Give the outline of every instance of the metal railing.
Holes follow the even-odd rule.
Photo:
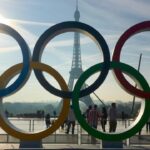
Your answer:
[[[65,133],[65,130],[59,129],[56,132],[49,136],[43,139],[42,142],[46,144],[51,143],[63,144],[61,143],[70,144],[90,144],[91,136],[89,136],[87,132],[82,129],[78,123],[76,123],[75,132],[75,134],[74,135],[70,134],[69,135]],[[44,119],[32,118],[23,118],[25,119],[19,118],[21,119],[15,118],[14,119],[10,119],[10,122],[20,129],[26,129],[25,131],[31,132],[35,132],[43,130],[47,129],[46,128]],[[146,131],[146,127],[143,127],[140,137],[139,137],[138,133],[134,136],[129,139],[124,140],[123,143],[128,146],[131,145],[137,145],[141,144],[146,145],[150,145],[150,133],[147,133]],[[20,141],[20,140],[13,137],[7,134],[8,133],[1,132],[0,135],[0,143],[19,143]],[[131,125],[134,120],[132,119],[127,119],[122,121],[120,118],[117,122],[118,123],[117,132],[121,131]],[[98,129],[98,130],[102,131],[102,129],[100,124],[99,122]],[[108,132],[109,124],[107,121],[106,129]],[[97,144],[101,144],[101,140],[97,139]]]

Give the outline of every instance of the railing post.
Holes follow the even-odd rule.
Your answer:
[[[9,143],[9,134],[7,134],[7,143]]]
[[[104,148],[102,146],[102,140],[100,140],[100,149]]]
[[[127,120],[125,118],[124,122],[125,120],[125,128],[127,128]]]
[[[57,134],[56,136],[56,130],[55,133],[55,144],[56,142],[56,138]]]
[[[81,145],[81,128],[79,124],[78,125],[78,131],[77,129],[78,135],[78,145]]]
[[[130,118],[128,121],[128,126],[130,126]]]
[[[34,118],[32,121],[32,132],[34,132]]]
[[[130,139],[128,139],[130,138],[126,139],[126,144],[129,148],[130,144]],[[130,126],[130,119],[128,119],[128,126]]]
[[[130,140],[129,137],[126,141],[126,144],[129,148],[130,144]]]
[[[29,121],[29,132],[31,132],[31,118]]]

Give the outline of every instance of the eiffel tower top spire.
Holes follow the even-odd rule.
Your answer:
[[[76,0],[76,10],[78,10],[78,0]]]
[[[82,73],[82,65],[81,56],[80,41],[80,33],[76,32],[74,34],[74,38],[73,53],[72,64],[71,68],[69,81],[68,86],[71,91],[73,88],[74,79],[78,79],[79,77]],[[76,0],[76,9],[74,15],[75,21],[79,22],[80,14],[79,10],[78,9],[78,1]]]
[[[79,21],[80,17],[80,13],[78,7],[78,0],[76,0],[76,9],[74,15],[75,21]]]
[[[75,79],[79,78],[80,74],[81,76],[82,70],[82,66],[81,57],[80,42],[80,33],[76,32],[74,34],[74,41],[73,54],[72,65],[71,72],[72,76],[74,76],[74,78],[77,78]],[[78,9],[78,0],[76,0],[76,9],[74,14],[75,20],[75,21],[79,22],[80,14],[79,10]]]

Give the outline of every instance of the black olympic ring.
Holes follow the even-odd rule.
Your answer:
[[[102,68],[102,71],[97,79],[93,84],[82,90],[81,89],[80,96],[81,97],[85,96],[91,93],[95,90],[102,84],[106,77],[108,73],[109,69],[110,62],[110,58],[109,49],[103,37],[100,33],[90,26],[80,22],[70,21],[68,22],[64,22],[57,24],[50,28],[41,35],[36,44],[34,48],[33,54],[32,61],[39,62],[41,58],[42,53],[47,43],[54,37],[59,34],[61,34],[65,32],[77,31],[87,35],[91,37],[102,50],[104,59],[104,64]],[[41,70],[34,70],[36,76],[41,85],[47,90],[53,94],[62,98],[72,98],[73,91],[62,91],[57,89],[50,84],[45,78]]]

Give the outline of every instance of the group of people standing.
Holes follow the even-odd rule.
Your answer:
[[[65,125],[66,127],[67,125],[66,134],[69,134],[69,132],[72,125],[72,134],[74,134],[75,124],[76,119],[75,116],[73,109],[72,105],[71,107],[70,105],[70,111],[69,109],[68,117],[67,118],[61,126],[61,127],[63,130]],[[49,113],[47,115],[46,113],[45,120],[46,128],[48,128],[52,125],[50,124],[53,124],[55,120],[55,118],[52,122],[51,117]]]
[[[103,132],[106,132],[106,128],[105,127],[107,123],[107,120],[109,120],[109,132],[114,132],[116,131],[117,123],[117,114],[116,103],[112,103],[110,109],[109,107],[108,111],[107,111],[106,107],[102,107],[101,113],[98,109],[96,104],[92,108],[91,104],[87,110],[86,109],[85,115],[87,122],[90,126],[96,129],[97,129],[98,123],[100,121]],[[66,131],[67,134],[69,134],[69,132],[72,125],[72,134],[74,134],[75,124],[76,120],[74,112],[72,106],[70,106],[70,108],[67,120],[66,120],[62,126],[62,128],[64,128],[64,124],[68,125],[67,126]],[[50,114],[47,114],[45,117],[45,121],[47,129],[51,125]]]
[[[97,109],[97,105],[94,105],[93,107],[90,105],[86,112],[86,118],[89,125],[94,128],[97,129],[99,119],[101,123],[101,125],[103,132],[106,132],[106,128],[105,127],[107,123],[107,120],[109,120],[109,132],[114,132],[116,131],[117,123],[117,114],[116,103],[112,103],[110,109],[109,107],[108,112],[106,108],[107,107],[102,107],[102,111],[101,112]]]

